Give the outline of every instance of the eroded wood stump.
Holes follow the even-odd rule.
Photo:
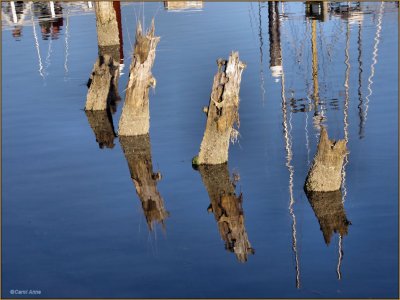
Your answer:
[[[238,197],[235,192],[235,186],[233,182],[230,178],[227,164],[221,164],[217,165],[200,165],[198,168],[204,184],[208,192],[211,204],[208,208],[208,212],[213,212],[216,221],[218,225],[218,229],[221,237],[225,243],[225,248],[231,252],[234,252],[237,258],[241,262],[246,262],[249,254],[254,254],[254,249],[252,248],[247,235],[244,222],[244,215],[242,205],[242,193]]]
[[[240,61],[238,52],[232,52],[228,61],[221,59],[217,59],[218,71],[214,78],[212,90],[209,105],[205,110],[207,117],[206,127],[200,149],[197,162],[199,165],[204,164],[220,164],[228,161],[229,141],[237,139],[238,131],[234,127],[235,123],[239,127],[239,116],[238,112],[239,104],[239,93],[242,73],[246,66],[243,62]]]
[[[348,226],[352,223],[347,219],[342,200],[342,193],[340,189],[336,191],[328,192],[306,192],[309,201],[316,216],[320,225],[320,228],[323,234],[324,240],[328,246],[334,233],[338,233],[342,237],[348,234]]]
[[[314,158],[314,160],[307,177],[305,185],[305,190],[307,191],[326,192],[340,190],[342,179],[342,168],[345,156],[348,153],[346,147],[346,140],[340,140],[336,141],[328,139],[328,134],[325,128],[322,127],[317,152]]]
[[[130,136],[146,134],[149,132],[150,117],[149,112],[149,87],[155,87],[156,81],[152,75],[151,70],[154,63],[156,52],[156,47],[160,38],[154,35],[155,29],[153,20],[150,27],[147,32],[143,35],[141,23],[137,24],[135,45],[132,62],[130,68],[129,80],[127,85],[126,92],[125,101],[119,123],[119,136]]]
[[[112,117],[109,110],[102,110],[98,111],[85,111],[89,123],[96,137],[96,141],[101,149],[105,148],[112,148],[115,146],[114,141],[116,135],[113,124]]]
[[[86,101],[85,110],[105,110],[111,102],[117,102],[120,98],[118,92],[119,66],[120,62],[120,40],[116,12],[113,5],[113,2],[107,1],[102,1],[100,2],[95,2],[96,24],[98,43],[98,57],[88,82],[88,92]]]
[[[149,230],[153,230],[155,223],[161,223],[164,227],[164,221],[169,215],[164,206],[164,202],[157,188],[157,181],[161,179],[161,174],[158,172],[153,172],[150,140],[149,135],[141,135],[139,136],[120,136],[119,138],[121,146],[127,161],[131,177],[136,189],[137,194],[141,202],[143,211]]]

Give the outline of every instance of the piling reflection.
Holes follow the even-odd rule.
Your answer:
[[[348,234],[348,226],[352,224],[347,218],[342,199],[342,194],[341,189],[337,191],[327,192],[306,192],[307,197],[310,204],[317,218],[320,225],[320,230],[322,231],[324,240],[327,245],[329,245],[331,241],[332,235],[338,233],[342,238]]]
[[[225,244],[225,249],[231,252],[234,252],[238,260],[243,263],[247,261],[249,254],[254,254],[255,252],[249,241],[245,227],[244,220],[244,214],[242,206],[243,199],[241,194],[237,197],[235,190],[235,182],[229,178],[228,164],[219,164],[217,165],[200,165],[198,168],[207,191],[211,202],[207,210],[213,213],[218,226],[219,233]]]
[[[108,148],[112,148],[115,146],[114,141],[116,134],[114,129],[113,122],[111,114],[109,110],[102,110],[98,111],[85,111],[88,121],[95,135],[96,141],[99,145],[99,149]]]
[[[136,189],[137,194],[142,205],[142,208],[149,230],[152,231],[155,224],[162,224],[163,228],[165,228],[164,221],[169,215],[164,206],[164,202],[157,188],[157,183],[161,178],[161,172],[153,172],[150,138],[148,134],[144,135],[132,136],[120,136],[119,139],[121,146],[128,164],[131,177]]]

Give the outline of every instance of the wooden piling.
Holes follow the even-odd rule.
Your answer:
[[[155,60],[156,48],[160,38],[154,35],[155,29],[153,18],[150,28],[144,35],[140,21],[137,25],[135,46],[132,61],[130,68],[129,80],[127,85],[125,101],[121,117],[119,123],[119,136],[129,136],[149,134],[149,122],[150,118],[149,111],[149,87],[155,87],[156,83],[155,79],[152,75],[151,70]]]
[[[232,52],[228,60],[218,59],[218,71],[214,78],[212,90],[209,105],[207,111],[207,122],[197,161],[198,164],[220,164],[228,161],[229,142],[236,139],[238,135],[237,129],[233,128],[236,124],[239,128],[239,115],[238,111],[239,105],[239,93],[242,73],[246,66],[243,62],[240,61],[238,52]]]
[[[306,181],[305,186],[306,191],[326,192],[340,190],[342,179],[342,168],[345,156],[347,154],[346,141],[342,140],[335,141],[328,138],[328,134],[325,128],[322,127],[317,151],[312,166],[309,171]]]
[[[119,45],[118,25],[117,22],[115,10],[113,6],[113,1],[98,1],[94,2],[96,17],[96,27],[97,31],[98,45],[102,47],[106,46],[110,46]]]
[[[220,164],[216,165],[201,165],[197,168],[201,174],[202,180],[208,192],[211,203],[208,208],[208,212],[213,212],[219,231],[221,237],[225,243],[225,247],[229,252],[234,252],[237,258],[241,262],[246,262],[249,254],[254,254],[254,249],[252,248],[248,238],[244,223],[244,215],[242,205],[242,194],[236,196],[234,182],[230,179],[227,164]]]
[[[119,97],[118,90],[119,69],[120,57],[120,38],[118,28],[117,16],[112,1],[101,1],[99,2],[95,2],[96,24],[98,44],[98,58],[95,64],[88,83],[89,88],[86,101],[85,110],[106,110],[111,101],[116,102]]]
[[[137,194],[141,202],[143,211],[149,230],[153,230],[155,223],[160,223],[164,225],[164,221],[169,215],[164,206],[164,202],[157,188],[157,183],[161,178],[161,174],[158,172],[153,172],[150,138],[149,135],[141,135],[139,136],[120,136],[119,138],[121,146],[127,161],[131,177],[136,189]]]
[[[106,110],[108,106],[109,101],[109,97],[114,93],[118,93],[118,89],[117,85],[119,74],[119,69],[118,65],[111,56],[107,55],[98,57],[94,65],[93,70],[89,79],[88,84],[89,88],[86,101],[85,110]]]

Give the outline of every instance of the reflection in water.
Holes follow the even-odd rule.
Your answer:
[[[5,3],[2,6],[2,20],[4,20],[12,26],[13,26],[12,35],[16,40],[20,40],[22,36],[22,31],[23,27],[22,25],[25,19],[28,9],[29,11],[32,3],[26,3],[22,1],[11,1]]]
[[[90,111],[85,111],[89,123],[96,137],[96,141],[101,149],[105,148],[112,148],[115,146],[114,139],[116,136],[110,111],[108,110]]]
[[[34,17],[32,13],[31,18],[32,26],[34,39],[35,41],[35,47],[37,52],[39,65],[39,72],[40,76],[44,79],[43,66],[40,51],[39,43],[36,31],[36,25],[35,27]]]
[[[261,84],[262,100],[264,104],[265,98],[264,78],[263,61],[263,46],[264,42],[263,42],[262,23],[261,9],[262,7],[261,2],[259,2],[259,9],[258,13],[259,23],[259,34],[260,48],[259,46],[260,52],[260,78]]]
[[[289,194],[290,198],[289,207],[289,213],[292,218],[292,249],[294,254],[295,260],[296,282],[296,288],[300,288],[300,267],[298,254],[297,247],[297,242],[296,217],[294,211],[294,205],[295,201],[294,199],[293,188],[294,168],[291,164],[291,162],[293,155],[292,149],[291,130],[292,129],[291,118],[292,113],[290,113],[290,117],[288,121],[287,112],[287,106],[285,86],[285,75],[283,69],[283,55],[282,57],[282,71],[281,90],[282,106],[283,120],[282,124],[283,126],[283,133],[285,141],[286,159],[286,165],[288,169],[289,173]],[[290,130],[288,127],[288,122],[290,126]]]
[[[280,39],[280,25],[279,18],[278,1],[268,1],[268,9],[269,31],[270,53],[270,69],[272,73],[272,76],[276,78],[276,82],[280,80],[278,78],[282,75],[282,59]]]
[[[164,221],[169,215],[164,206],[164,202],[157,188],[157,181],[161,179],[161,172],[153,172],[150,138],[149,135],[139,135],[137,136],[120,136],[119,138],[121,146],[128,164],[131,177],[136,189],[137,194],[141,202],[143,211],[149,230],[152,231],[155,223],[161,223],[164,229],[165,229]]]
[[[68,65],[69,47],[69,9],[67,9],[66,18],[65,38],[65,44],[64,65],[64,77],[66,80],[66,77],[68,73]]]
[[[322,231],[325,243],[329,245],[333,234],[338,232],[339,236],[338,254],[339,254],[337,267],[336,270],[339,281],[342,277],[341,270],[341,265],[343,257],[343,237],[348,234],[348,227],[352,223],[347,219],[344,207],[343,196],[341,190],[328,192],[312,192],[310,191],[306,192],[309,201],[320,225],[320,230]]]
[[[317,44],[316,21],[314,18],[311,25],[312,27],[312,37],[311,41],[312,49],[312,66],[313,88],[314,110],[313,122],[315,127],[319,131],[321,130],[321,126],[325,119],[323,112],[323,110],[319,111],[318,106],[319,108],[320,102],[319,97],[319,93],[318,70],[318,59]]]
[[[305,4],[305,17],[313,20],[326,21],[328,16],[328,2],[324,1],[307,1]]]
[[[49,4],[48,2],[34,2],[34,15],[38,18],[43,40],[48,40],[49,38],[54,39],[58,39],[61,29],[63,25],[62,8],[61,3],[57,2],[53,2]]]
[[[164,1],[164,8],[168,10],[178,10],[197,9],[202,9],[203,7],[203,1]]]
[[[364,133],[365,115],[363,108],[362,85],[362,71],[363,73],[362,64],[362,54],[361,33],[362,24],[361,20],[358,24],[358,37],[357,41],[358,47],[358,61],[359,65],[358,88],[359,103],[358,107],[359,111],[359,137],[361,140],[364,136]]]
[[[229,178],[228,164],[220,164],[216,165],[200,165],[198,168],[204,184],[208,192],[211,204],[208,208],[208,212],[213,212],[216,220],[221,238],[224,240],[226,249],[234,253],[240,262],[246,262],[249,254],[254,254],[255,252],[250,243],[245,229],[244,220],[244,215],[242,205],[242,194],[236,197],[235,188],[235,182]]]
[[[308,199],[317,218],[322,232],[325,243],[329,245],[333,234],[338,233],[340,237],[342,237],[348,234],[348,227],[352,223],[347,219],[342,199],[342,194],[341,189],[337,191],[327,192],[306,192]]]
[[[379,13],[378,18],[377,28],[374,40],[375,41],[373,49],[373,54],[371,68],[370,75],[368,79],[368,90],[369,92],[365,99],[365,115],[364,122],[366,122],[367,118],[369,99],[372,94],[372,88],[373,79],[375,72],[375,66],[377,62],[378,52],[378,47],[380,40],[380,34],[382,27],[382,20],[384,9],[384,1],[382,1],[381,4]]]

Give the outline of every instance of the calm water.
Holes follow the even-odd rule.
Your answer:
[[[34,295],[12,295],[11,290],[39,290],[43,298],[66,297],[271,297],[307,298],[398,297],[398,9],[396,3],[351,3],[351,13],[344,7],[333,7],[322,17],[310,15],[304,3],[203,3],[186,10],[166,9],[163,3],[130,3],[121,5],[124,60],[125,65],[118,85],[122,99],[112,117],[116,133],[124,97],[137,17],[143,18],[147,25],[155,15],[156,33],[161,37],[153,70],[158,85],[150,94],[150,139],[128,145],[144,145],[145,158],[163,178],[156,185],[165,207],[163,224],[153,224],[150,230],[129,169],[140,158],[125,156],[117,136],[113,148],[99,147],[84,108],[87,91],[86,83],[98,54],[94,9],[83,3],[56,3],[54,19],[48,4],[16,6],[18,26],[14,25],[11,4],[2,3],[2,297],[39,297]],[[191,160],[198,152],[206,120],[201,108],[208,104],[217,57],[227,58],[231,50],[238,50],[247,67],[243,74],[240,95],[240,138],[230,149],[228,167],[192,170]],[[317,146],[321,124],[327,127],[331,139],[348,138],[349,155],[346,163],[343,190],[329,199],[329,206],[317,205],[303,192],[303,185]],[[217,213],[207,209],[213,204],[212,192],[221,188],[235,190],[237,198],[242,194],[243,227],[254,253],[244,257],[236,253],[219,227]],[[337,218],[346,218],[352,223],[334,232],[329,229]],[[319,97],[318,116],[314,117],[313,98]],[[313,73],[313,62],[318,74],[318,91]],[[281,67],[270,68],[277,60],[282,55]],[[228,176],[235,177],[235,186]]]

